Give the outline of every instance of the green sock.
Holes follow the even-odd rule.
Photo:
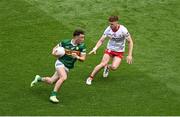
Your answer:
[[[57,96],[57,92],[53,91],[51,92],[51,96]]]

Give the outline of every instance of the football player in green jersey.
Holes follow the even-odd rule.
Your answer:
[[[51,84],[55,83],[55,85],[53,91],[52,90],[49,100],[55,103],[58,103],[59,101],[57,98],[57,93],[60,89],[60,88],[65,80],[67,79],[67,74],[71,68],[72,69],[74,67],[74,63],[78,60],[80,61],[84,61],[86,57],[86,48],[84,42],[85,35],[83,30],[77,29],[76,29],[73,34],[73,39],[69,39],[61,41],[58,45],[54,47],[52,51],[52,55],[56,57],[57,59],[55,63],[55,66],[56,70],[53,76],[51,77],[42,77],[38,75],[36,75],[34,79],[31,83],[31,87],[32,87],[39,82],[45,82],[49,84]],[[65,55],[61,57],[58,56],[56,52],[57,52],[56,49],[57,47],[62,46],[65,50]]]

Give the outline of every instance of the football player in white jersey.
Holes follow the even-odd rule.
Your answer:
[[[123,55],[125,50],[125,46],[126,40],[128,43],[128,55],[126,58],[126,60],[128,64],[132,64],[132,58],[133,46],[133,42],[131,37],[127,29],[122,25],[118,23],[118,16],[110,16],[108,20],[109,21],[109,25],[104,32],[104,33],[97,43],[95,47],[88,53],[91,54],[93,53],[96,54],[97,49],[102,45],[106,38],[110,39],[109,40],[108,45],[107,43],[107,48],[104,53],[104,55],[101,62],[96,66],[88,78],[87,77],[86,83],[87,85],[91,85],[95,75],[96,75],[98,71],[99,71],[103,68],[104,68],[103,77],[108,77],[109,71],[112,70],[116,70],[119,66],[123,57]],[[108,64],[111,58],[112,58],[112,64]]]

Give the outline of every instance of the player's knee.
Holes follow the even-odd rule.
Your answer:
[[[53,84],[53,82],[50,78],[48,81],[48,84]]]
[[[111,70],[115,70],[119,67],[118,66],[114,65],[111,65]]]
[[[48,77],[47,76],[44,80],[46,83],[51,84],[54,82]]]
[[[60,78],[64,81],[67,80],[67,76],[63,76]]]
[[[108,63],[102,62],[99,64],[103,67],[105,67],[107,64]]]

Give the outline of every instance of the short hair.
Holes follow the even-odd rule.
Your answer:
[[[117,16],[110,16],[108,20],[110,22],[114,22],[119,20],[119,17]]]
[[[81,29],[77,29],[73,32],[73,36],[80,36],[78,35],[83,34],[84,36],[85,32]]]

